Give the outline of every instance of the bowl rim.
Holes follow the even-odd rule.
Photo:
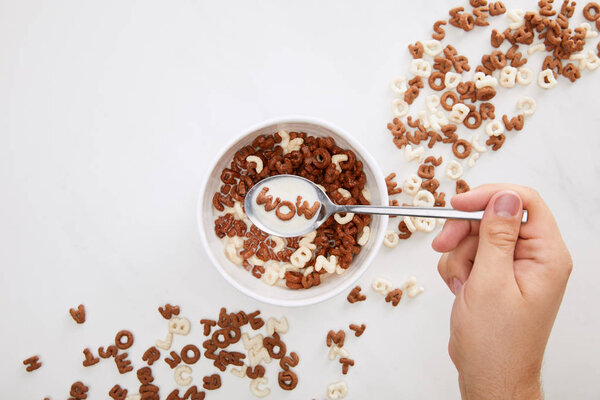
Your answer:
[[[202,211],[204,204],[204,195],[211,177],[211,173],[219,161],[227,151],[243,138],[267,126],[288,123],[307,123],[321,126],[340,135],[359,152],[364,163],[371,169],[382,199],[385,203],[388,198],[387,188],[383,174],[379,166],[366,148],[345,130],[333,124],[317,118],[303,115],[285,115],[260,122],[245,129],[233,138],[225,145],[221,149],[211,161],[209,171],[205,175],[201,184],[196,211],[196,218],[197,226],[203,246],[211,262],[223,278],[239,291],[244,294],[261,302],[277,306],[292,307],[298,307],[316,304],[332,298],[346,290],[362,277],[379,251],[385,235],[388,222],[388,216],[380,216],[383,229],[381,229],[377,236],[371,238],[373,242],[373,247],[358,270],[354,278],[330,291],[320,295],[303,299],[286,300],[274,299],[251,290],[240,284],[227,273],[217,260],[210,246],[203,226]]]

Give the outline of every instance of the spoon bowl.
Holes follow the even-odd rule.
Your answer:
[[[281,237],[295,237],[304,235],[318,229],[332,214],[340,213],[364,214],[453,219],[479,220],[483,218],[484,211],[466,212],[450,208],[434,207],[413,207],[362,205],[340,205],[333,203],[324,191],[312,181],[299,176],[285,174],[272,176],[259,182],[248,191],[244,203],[245,211],[250,221],[260,229],[269,234]],[[300,201],[300,196],[310,198],[319,202],[319,207],[312,218],[303,217],[297,212],[293,205],[294,200]],[[265,206],[257,202],[258,195],[266,188],[264,195],[271,189],[275,188],[272,195],[268,195],[275,201],[270,205],[278,205],[267,212]],[[288,215],[292,215],[289,222],[277,217],[280,207],[289,208]],[[523,210],[522,223],[527,222],[528,216],[527,210]]]
[[[246,214],[252,223],[264,232],[273,235],[281,237],[296,237],[305,235],[315,230],[325,222],[336,206],[322,189],[311,181],[300,176],[283,174],[285,175],[277,175],[266,178],[257,183],[247,192],[244,203],[244,207]],[[257,195],[266,187],[271,190],[284,180],[288,183],[287,187],[293,186],[293,192],[281,197],[281,200],[288,200],[295,201],[298,195],[306,195],[306,191],[310,191],[319,203],[319,207],[313,218],[309,219],[301,216],[295,216],[296,222],[292,228],[286,221],[281,221],[275,218],[265,218],[267,213],[264,210],[265,206],[257,204]],[[271,214],[276,212],[272,209]]]

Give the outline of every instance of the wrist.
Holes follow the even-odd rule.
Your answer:
[[[526,377],[521,377],[515,380],[511,379],[494,380],[488,379],[467,379],[459,374],[459,381],[462,400],[543,400],[543,396],[541,387],[540,374],[539,373]]]

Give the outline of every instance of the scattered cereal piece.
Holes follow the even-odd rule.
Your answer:
[[[74,399],[79,400],[83,400],[87,398],[87,393],[89,389],[89,388],[80,381],[77,381],[71,385],[70,394],[70,396]]]
[[[185,363],[189,365],[193,365],[194,364],[200,359],[201,355],[201,353],[197,346],[196,346],[192,344],[187,344],[189,345],[184,346],[181,351],[180,354],[181,360]],[[192,355],[190,357],[190,353],[191,351]]]
[[[92,353],[89,348],[85,348],[83,351],[84,355],[85,355],[85,359],[82,363],[84,367],[88,367],[96,364],[100,361],[99,358],[95,357]]]
[[[459,179],[456,183],[456,193],[459,194],[464,193],[470,191],[470,188],[466,181]]]
[[[402,295],[402,291],[399,288],[392,290],[386,295],[385,301],[387,302],[391,302],[394,307],[396,307],[399,303],[401,299]]]
[[[487,150],[487,148],[479,143],[479,136],[480,135],[477,134],[473,135],[471,143],[472,147],[476,152],[481,153],[486,152]]]
[[[181,357],[175,351],[171,351],[170,354],[171,357],[169,358],[165,358],[164,360],[170,367],[172,369],[176,368],[181,362]]]
[[[278,333],[274,333],[273,336],[265,337],[263,341],[263,345],[272,359],[281,359],[285,354],[287,350],[285,343],[281,339]]]
[[[246,377],[247,375],[250,379],[254,379],[262,377],[265,375],[265,368],[261,365],[257,365],[252,368],[247,368],[246,373]]]
[[[516,81],[521,85],[528,85],[533,81],[534,77],[533,73],[530,69],[525,67],[520,67],[522,68],[518,68],[517,72]]]
[[[404,218],[403,216],[403,220],[399,225],[399,231],[404,234],[409,234],[406,236],[410,237],[412,233],[416,232],[416,228],[414,224],[413,219],[412,217],[405,216]],[[403,235],[399,235],[399,238],[403,239]]]
[[[244,347],[247,350],[256,349],[254,350],[259,349],[262,347],[263,343],[263,336],[259,334],[251,338],[247,333],[243,333],[241,337]]]
[[[336,345],[334,345],[330,348],[328,356],[329,360],[333,360],[337,357],[341,358],[343,357],[347,357],[349,356],[348,352],[344,349]]]
[[[204,336],[209,336],[211,331],[211,328],[215,326],[216,326],[216,321],[208,319],[203,319],[199,322],[204,326],[203,330],[204,328],[203,332]]]
[[[491,146],[493,151],[496,151],[500,149],[504,143],[505,139],[505,136],[506,135],[502,134],[498,136],[493,136],[488,139],[485,143],[490,146]],[[468,188],[468,184],[466,187],[463,184],[461,187],[457,187],[457,190],[465,190],[465,188]]]
[[[435,22],[433,26],[434,34],[432,34],[432,38],[436,40],[443,40],[445,37],[445,30],[440,26],[446,25],[446,21],[440,20]]]
[[[471,144],[467,141],[463,139],[459,139],[453,143],[452,149],[453,153],[456,157],[460,159],[464,159],[468,157],[470,155],[471,151]]]
[[[436,159],[435,157],[431,156],[430,156],[425,159],[424,163],[430,163],[434,166],[440,166],[443,160],[443,159],[441,156]]]
[[[465,119],[470,112],[470,109],[465,105],[461,103],[456,103],[452,108],[452,110],[449,115],[448,117],[449,121],[454,123],[457,124],[462,124]]]
[[[417,296],[422,293],[423,293],[424,289],[423,287],[418,285],[417,280],[415,277],[411,277],[401,286],[404,291],[409,297],[413,298]]]
[[[110,397],[115,400],[126,400],[128,391],[127,389],[123,389],[120,385],[116,384],[110,389],[108,393],[109,397]]]
[[[333,343],[334,344],[341,348],[344,346],[345,338],[345,333],[342,329],[337,332],[332,331],[334,330],[330,330],[327,335],[326,339],[326,343],[328,347],[331,347]]]
[[[270,390],[267,386],[268,382],[267,378],[263,377],[262,378],[258,378],[251,380],[250,385],[250,392],[256,397],[260,398],[268,396],[270,394]],[[260,387],[261,385],[265,386],[266,387]]]
[[[503,115],[503,122],[505,126],[506,130],[510,131],[514,129],[518,131],[522,130],[524,125],[524,115],[519,115],[509,120],[507,115]],[[500,135],[496,135],[494,136],[498,136]]]
[[[361,293],[361,286],[357,286],[352,289],[352,290],[347,297],[348,302],[353,303],[362,301],[366,301],[367,296]]]
[[[528,55],[532,55],[536,53],[537,52],[544,52],[546,49],[546,45],[545,47],[544,43],[539,42],[529,46],[527,50]]]
[[[160,357],[160,352],[156,347],[152,346],[145,351],[142,357],[142,360],[148,362],[146,363],[150,366],[156,361],[161,358]]]
[[[454,160],[451,160],[447,165],[446,170],[446,174],[449,179],[453,180],[457,180],[461,177],[463,173],[463,169],[462,165],[458,162]]]
[[[453,89],[455,88],[461,83],[462,77],[460,74],[453,72],[447,72],[444,79],[444,83],[446,88],[449,89]]]
[[[408,82],[406,77],[404,76],[399,76],[392,81],[391,88],[393,92],[400,95],[404,95],[408,88],[407,82]]]
[[[284,356],[280,361],[280,367],[284,370],[288,370],[290,367],[294,367],[298,365],[299,361],[299,358],[296,352],[291,352],[289,356]]]
[[[178,365],[174,372],[174,379],[177,385],[182,386],[186,386],[190,385],[193,379],[191,375],[192,371],[192,369],[187,365]],[[186,376],[183,375],[188,375]]]
[[[436,222],[435,218],[430,218],[416,217],[418,218],[414,218],[414,224],[417,230],[420,231],[428,233],[432,232],[435,228],[436,226]]]
[[[590,24],[586,22],[587,23],[581,23],[579,27],[585,30],[585,38],[587,39],[591,38],[595,38],[598,36],[598,32],[594,31]]]
[[[435,202],[435,199],[432,193],[426,190],[422,190],[417,193],[413,200],[413,205],[417,207],[433,207]]]
[[[240,369],[234,368],[233,368],[229,371],[235,376],[242,378],[246,377],[246,372],[248,368],[248,366],[244,365],[242,365]]]
[[[505,130],[503,125],[502,125],[500,121],[495,119],[487,123],[485,130],[489,137],[490,136],[498,136],[504,133]]]
[[[474,78],[475,85],[477,89],[481,89],[485,87],[494,87],[498,86],[498,81],[495,77],[487,75],[481,72],[475,72],[473,80]]]
[[[586,60],[585,68],[589,70],[589,71],[593,71],[600,67],[600,57],[597,55],[591,50],[589,50],[587,55]],[[600,44],[599,42],[599,46],[600,48]]]
[[[507,16],[511,21],[510,25],[509,23],[509,28],[512,30],[516,30],[522,27],[525,23],[525,18],[524,20],[525,12],[525,11],[521,9],[512,9],[507,12]]]
[[[86,313],[85,308],[83,304],[80,304],[77,308],[77,309],[72,308],[68,311],[77,324],[82,324],[85,322],[86,318]]]
[[[26,370],[27,372],[31,372],[40,368],[42,364],[39,360],[39,356],[35,355],[35,356],[30,357],[23,361],[23,365],[27,365]]]
[[[590,2],[584,7],[583,12],[583,14],[586,19],[591,22],[592,22],[596,21],[600,19],[600,6],[598,3],[594,2]]]
[[[98,354],[100,358],[106,359],[111,357],[115,357],[118,353],[118,348],[114,345],[109,345],[105,351],[103,346],[98,347]]]
[[[337,400],[346,397],[348,390],[347,384],[345,382],[341,381],[339,382],[333,383],[328,386],[327,391],[327,396],[329,400]]]
[[[155,346],[164,350],[169,350],[171,346],[173,338],[173,333],[169,332],[167,335],[166,339],[164,341],[160,340],[156,340],[155,345],[157,345]]]
[[[553,70],[549,69],[545,69],[545,70],[541,72],[538,76],[538,84],[541,88],[546,89],[550,89],[556,86],[557,85],[557,81],[554,75],[554,74]]]
[[[391,290],[392,286],[391,282],[388,281],[382,278],[375,278],[372,282],[372,289],[377,292],[383,295],[387,295]]]
[[[267,349],[261,345],[261,347],[257,349],[252,349],[248,350],[248,354],[249,366],[253,368],[257,365],[262,361],[266,363],[271,363],[271,358]]]
[[[411,174],[405,181],[403,187],[404,192],[409,195],[413,196],[417,194],[421,186],[422,182],[422,178],[415,174]]]
[[[131,365],[131,361],[127,359],[129,353],[125,352],[120,354],[115,357],[115,362],[117,366],[117,368],[120,374],[124,374],[129,372],[133,370],[133,366]]]
[[[275,333],[285,333],[289,330],[288,322],[286,318],[287,317],[282,317],[278,320],[274,318],[269,318],[269,319],[266,324],[266,330],[268,335],[272,335]]]
[[[479,158],[480,157],[480,153],[478,152],[473,152],[469,158],[468,157],[467,163],[468,167],[473,168],[475,164]]]
[[[386,184],[388,193],[389,196],[398,194],[402,192],[402,188],[397,188],[397,183],[393,181],[396,176],[396,174],[394,173],[390,173],[385,179]]]
[[[388,230],[385,234],[383,243],[384,245],[385,246],[389,248],[393,248],[397,246],[399,242],[399,238],[397,234],[392,230]]]
[[[405,156],[408,162],[415,160],[420,163],[424,157],[424,152],[425,150],[423,146],[416,146],[413,150],[413,148],[410,144],[405,146]]]
[[[359,325],[361,326],[354,324],[350,324],[349,327],[349,329],[354,331],[356,337],[360,337],[364,332],[366,328],[366,325],[364,324]]]
[[[407,102],[405,100],[401,99],[394,99],[392,102],[392,112],[394,116],[401,118],[407,115],[409,110],[409,106]]]
[[[258,316],[261,314],[259,310],[256,311],[247,315],[248,319],[248,321],[253,330],[255,330],[260,329],[264,324],[264,320]]]
[[[298,378],[296,374],[290,370],[285,371],[280,371],[278,375],[278,384],[282,389],[287,391],[292,390],[297,386],[298,382]]]
[[[343,357],[345,358],[340,358],[339,361],[342,365],[342,372],[345,376],[346,375],[349,369],[349,366],[354,366],[354,360],[352,359],[347,358]]]
[[[515,86],[517,77],[517,72],[518,72],[517,68],[510,66],[505,66],[501,71],[499,82],[500,86],[507,88],[511,88]]]
[[[159,312],[163,317],[164,318],[168,320],[174,315],[179,315],[180,311],[180,307],[178,306],[173,306],[170,304],[166,304],[162,307],[158,307]]]
[[[531,116],[535,113],[536,109],[536,103],[534,99],[530,97],[526,96],[519,99],[516,105],[517,109],[521,110],[522,114],[526,117]]]
[[[216,374],[214,374],[209,376],[205,376],[203,379],[203,387],[208,390],[215,390],[221,387],[221,380],[220,375]]]
[[[205,392],[203,391],[198,391],[197,386],[193,385],[186,391],[183,397],[184,399],[195,400],[204,400],[205,398]]]
[[[124,350],[128,349],[129,348],[133,345],[134,341],[133,334],[129,331],[125,330],[121,330],[116,334],[115,339],[115,344],[119,349]],[[125,341],[122,340],[125,339]]]
[[[180,335],[188,335],[190,331],[191,327],[191,323],[187,318],[179,317],[173,317],[169,322],[169,333]]]

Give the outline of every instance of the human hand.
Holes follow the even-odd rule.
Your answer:
[[[534,190],[516,185],[497,184],[482,186],[471,191],[454,197],[451,202],[454,208],[465,211],[486,210],[482,222],[449,220],[432,244],[434,250],[444,253],[438,264],[439,273],[455,295],[450,324],[449,354],[458,371],[462,399],[541,399],[540,372],[544,351],[572,269],[572,260],[549,208]],[[528,222],[521,225],[523,207],[529,212]]]

